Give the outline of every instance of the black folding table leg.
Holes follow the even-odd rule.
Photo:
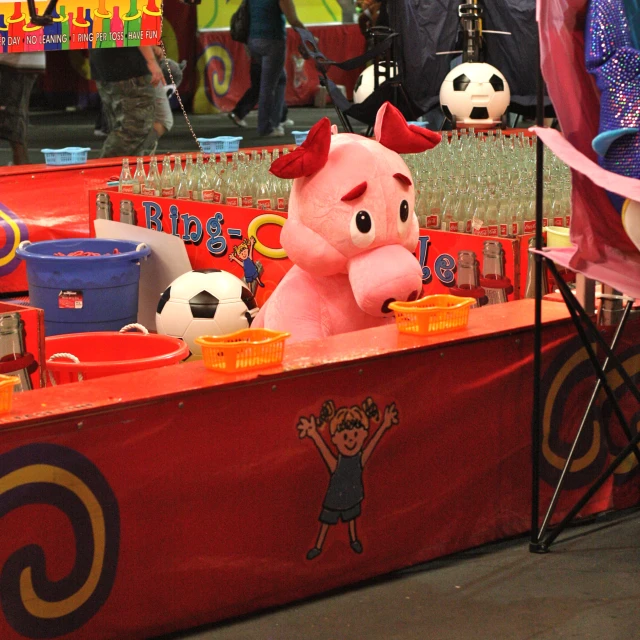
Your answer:
[[[594,340],[599,343],[605,353],[606,357],[610,358],[615,368],[638,402],[640,402],[640,391],[622,365],[618,358],[613,354],[606,341],[583,308],[559,274],[555,265],[552,261],[546,260],[550,270],[553,274],[556,281],[570,312],[573,309],[591,335]]]
[[[579,442],[585,426],[586,426],[588,417],[600,391],[601,383],[598,379],[594,388],[592,395],[585,411],[579,428],[572,445],[546,514],[539,531],[539,538],[544,538],[549,522],[555,511],[555,508],[571,465]],[[624,311],[611,344],[611,351],[615,350],[620,337],[621,337],[632,307],[633,301],[630,300],[625,307]],[[602,368],[606,374],[610,359],[606,358]]]
[[[581,322],[576,306],[580,308],[583,312],[582,307],[559,274],[555,265],[551,260],[547,260],[547,265],[555,279],[567,307],[591,362],[596,375],[599,379],[615,412],[622,429],[629,440],[634,438],[617,400],[610,386],[599,362],[591,346],[591,342]],[[608,358],[612,361],[614,366],[625,382],[630,391],[637,397],[639,392],[635,384],[628,375],[617,357],[611,351],[599,332],[595,329],[605,349]],[[640,450],[634,446],[634,454],[640,465]],[[590,322],[589,318],[584,314]]]

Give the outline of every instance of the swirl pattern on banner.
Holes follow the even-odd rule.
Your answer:
[[[4,234],[4,243],[0,248],[0,277],[5,276],[13,272],[22,261],[16,254],[16,250],[21,241],[28,240],[28,232],[27,227],[23,221],[12,211],[5,205],[0,202],[0,238]]]
[[[575,398],[588,397],[595,384],[593,369],[586,351],[577,338],[568,343],[555,358],[545,373],[542,382],[542,395],[544,399],[541,472],[542,480],[554,486],[558,481],[586,407],[586,402],[575,402]],[[613,413],[611,405],[602,389],[587,418],[584,429],[564,484],[569,489],[577,489],[589,486],[607,464],[622,450],[626,442],[614,441],[610,436],[609,426],[613,425],[614,433],[622,432]],[[640,419],[640,411],[630,412],[634,400],[627,390],[619,374],[613,369],[607,373],[607,379],[622,408],[632,431],[637,430]],[[640,345],[618,355],[628,374],[637,382],[640,377]],[[630,454],[615,472],[615,483],[626,481],[626,474],[638,468],[638,463],[634,455]],[[581,386],[585,393],[578,393]]]
[[[7,621],[17,632],[29,638],[56,638],[78,629],[94,616],[107,600],[115,579],[119,554],[120,518],[116,499],[108,483],[92,462],[74,450],[57,445],[40,443],[23,446],[0,455],[0,518],[14,510],[27,505],[48,505],[57,508],[67,516],[75,534],[75,562],[69,574],[57,581],[47,579],[46,560],[42,547],[34,544],[21,547],[9,556],[0,573],[0,602]]]

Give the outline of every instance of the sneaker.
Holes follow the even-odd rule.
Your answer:
[[[248,126],[245,120],[244,119],[240,119],[235,113],[231,112],[227,114],[229,115],[228,116],[233,123],[242,128],[246,128]]]
[[[284,137],[285,133],[284,128],[280,125],[276,127],[272,130],[272,131],[264,136],[265,137]]]
[[[295,122],[289,118],[280,123],[281,126],[294,126]]]

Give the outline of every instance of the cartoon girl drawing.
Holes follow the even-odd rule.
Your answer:
[[[356,521],[361,512],[361,503],[364,497],[362,474],[363,469],[383,435],[389,428],[399,423],[398,411],[394,402],[385,408],[383,417],[376,432],[366,445],[371,419],[380,420],[378,408],[370,396],[360,406],[342,407],[336,411],[333,401],[329,400],[323,404],[318,419],[314,416],[300,418],[297,428],[301,439],[307,437],[312,439],[329,470],[331,476],[319,518],[321,525],[315,546],[307,554],[307,559],[312,560],[321,554],[329,526],[337,524],[340,519],[349,525],[349,536],[351,549],[356,553],[362,553],[363,547],[357,536]],[[338,452],[337,459],[318,431],[328,423],[331,440]]]
[[[253,249],[257,239],[254,237],[244,239],[239,245],[234,246],[232,251],[228,257],[230,261],[234,261],[242,267],[244,272],[244,280],[253,295],[255,295],[258,286],[263,287],[265,286],[261,280],[260,276],[263,270],[261,263],[253,261]]]

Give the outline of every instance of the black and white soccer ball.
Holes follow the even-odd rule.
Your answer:
[[[204,335],[224,335],[248,328],[259,310],[253,295],[244,282],[231,273],[216,269],[190,271],[178,277],[163,293],[157,306],[156,325],[158,333],[184,339],[193,355],[201,355],[201,349],[195,342],[195,338]]]
[[[464,125],[480,127],[491,127],[500,122],[510,103],[510,92],[508,84],[504,76],[498,69],[486,63],[474,62],[467,62],[454,67],[446,76],[441,86],[440,93],[440,99],[441,107],[445,116],[456,125]]]
[[[357,79],[354,86],[353,101],[355,105],[364,102],[375,89],[375,65],[370,65],[364,69]],[[387,73],[387,66],[386,62],[380,62],[378,72],[378,85],[380,85],[388,79],[387,77],[394,77],[398,75],[398,70],[397,65],[393,64]]]

